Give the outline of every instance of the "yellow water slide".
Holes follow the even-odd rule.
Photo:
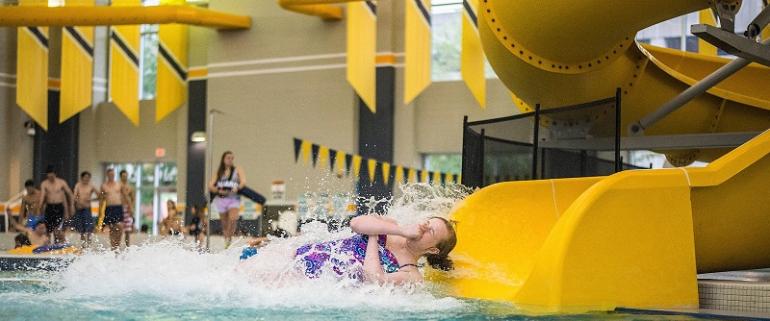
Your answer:
[[[607,177],[597,177],[500,183],[479,190],[462,202],[452,215],[458,222],[458,245],[453,254],[458,269],[442,277],[451,291],[460,296],[508,301],[535,312],[564,312],[612,309],[616,307],[641,308],[698,308],[697,273],[764,267],[770,267],[770,131],[766,131],[735,150],[710,153],[694,150],[686,153],[684,163],[694,159],[714,160],[705,168],[684,168],[626,171]],[[590,0],[572,1],[552,0],[530,1],[481,0],[479,27],[485,53],[501,80],[525,103],[549,108],[612,97],[616,87],[622,88],[622,128],[651,112],[728,61],[724,59],[641,45],[633,41],[636,31],[665,20],[709,7],[709,0],[645,1]],[[770,126],[770,69],[753,63],[645,131],[646,135],[751,131],[763,131]]]

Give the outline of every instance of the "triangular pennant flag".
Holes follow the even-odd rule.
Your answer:
[[[294,150],[294,155],[295,163],[298,161],[300,153],[300,148],[302,144],[302,140],[297,138],[293,138]]]
[[[397,184],[399,184],[403,183],[404,179],[404,168],[400,165],[398,165],[395,170],[395,180]]]
[[[385,162],[384,161],[381,165],[383,180],[385,185],[388,185],[390,180],[390,170],[391,166],[389,163]]]
[[[325,166],[329,158],[329,148],[325,146],[321,145],[319,149],[318,156],[318,166],[321,167]]]
[[[408,171],[408,177],[407,182],[409,183],[413,183],[417,182],[417,173],[415,169],[411,168],[409,168]]]
[[[312,144],[311,147],[312,163],[313,167],[315,167],[317,163],[319,152],[319,150],[320,146],[316,144]]]
[[[344,160],[345,162],[345,167],[346,175],[348,175],[351,173],[352,157],[354,157],[350,154],[345,154]]]
[[[417,170],[416,173],[416,182],[418,183],[423,182],[423,177],[422,172],[424,171],[420,170]]]
[[[346,171],[345,165],[346,159],[346,153],[338,150],[335,162],[336,172],[339,175],[343,175]]]
[[[305,165],[308,165],[310,161],[311,144],[309,141],[303,140],[302,140],[301,144],[300,151],[303,161]]]
[[[433,172],[432,175],[432,183],[437,185],[442,184],[441,173],[439,172]]]
[[[423,170],[419,172],[420,178],[420,182],[426,183],[430,183],[430,178],[429,171],[425,170]]]
[[[441,184],[443,185],[448,185],[447,178],[451,177],[451,174],[443,173],[441,173]]]
[[[329,149],[329,160],[330,170],[332,173],[336,173],[335,168],[337,157],[337,151],[334,149]]]
[[[456,177],[456,181],[458,184],[462,184],[462,176],[463,175],[459,174]]]
[[[353,174],[357,179],[360,173],[362,158],[360,155],[353,155],[352,158],[353,165],[352,163],[353,170]]]
[[[367,166],[370,185],[375,183],[375,177],[377,165],[377,161],[374,159],[368,159],[367,162]]]

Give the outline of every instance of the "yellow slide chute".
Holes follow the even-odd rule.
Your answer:
[[[466,297],[509,301],[534,312],[573,312],[619,308],[698,308],[697,273],[764,267],[770,266],[770,202],[770,132],[766,131],[733,151],[692,151],[684,162],[696,159],[715,160],[705,168],[682,168],[620,172],[613,176],[503,183],[489,186],[470,195],[452,214],[457,221],[458,245],[452,256],[458,264],[456,272],[439,276],[455,294]],[[637,44],[634,39],[636,31],[671,18],[710,7],[710,0],[650,1],[584,0],[580,1],[523,1],[479,0],[479,30],[486,56],[504,84],[526,105],[540,104],[544,109],[596,100],[612,96],[618,86],[623,94],[622,129],[653,111],[697,81],[726,63],[727,59]],[[646,135],[693,133],[765,131],[770,124],[770,69],[753,63],[646,130]]]

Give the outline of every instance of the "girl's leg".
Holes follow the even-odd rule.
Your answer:
[[[229,227],[230,230],[229,233],[231,237],[234,235],[238,224],[239,212],[239,208],[228,209],[228,219],[230,220]]]
[[[229,227],[230,223],[229,215],[229,211],[227,212],[220,212],[220,223],[222,228],[222,232],[224,239],[225,244],[225,248],[229,248],[230,241],[232,236],[229,231],[230,231]]]

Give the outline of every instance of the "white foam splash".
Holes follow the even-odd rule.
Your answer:
[[[93,252],[82,255],[55,276],[55,290],[47,295],[71,299],[88,298],[154,297],[169,302],[204,304],[213,307],[234,306],[254,308],[268,308],[293,307],[305,309],[380,309],[412,311],[428,311],[460,309],[465,305],[461,300],[435,293],[431,285],[412,287],[379,286],[370,284],[356,285],[327,278],[310,280],[296,275],[293,268],[293,253],[298,246],[311,242],[343,238],[352,234],[348,228],[334,234],[327,232],[325,225],[310,224],[303,226],[303,235],[286,239],[273,239],[270,244],[260,249],[257,257],[241,262],[239,257],[242,246],[234,246],[229,250],[212,253],[199,253],[188,243],[169,238],[132,247],[118,255],[108,252]],[[463,194],[439,190],[426,186],[405,186],[403,196],[393,201],[389,209],[390,216],[404,223],[411,223],[432,216],[444,216]]]

